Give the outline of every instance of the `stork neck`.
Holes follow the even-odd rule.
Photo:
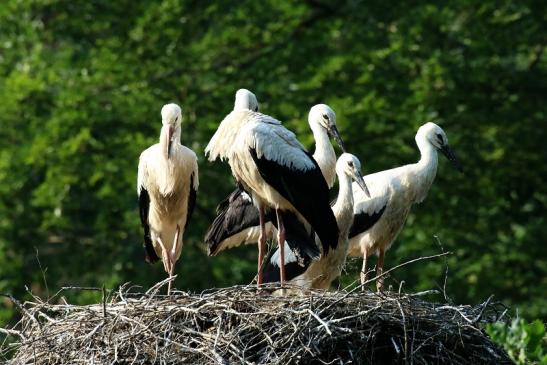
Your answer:
[[[336,162],[336,155],[331,143],[328,135],[325,129],[315,123],[309,123],[315,140],[315,149],[313,157],[316,160],[327,183],[330,189],[334,184],[336,174],[335,170]]]
[[[346,237],[352,223],[353,217],[353,209],[354,203],[351,178],[345,174],[338,174],[339,186],[339,190],[338,197],[335,204],[332,209],[337,221],[341,237],[344,235]]]
[[[420,202],[424,199],[428,192],[436,175],[438,160],[438,156],[437,149],[427,140],[425,136],[416,136],[416,142],[422,156],[416,165],[415,178],[420,180],[413,184],[415,191],[413,195],[415,196],[414,202]]]
[[[167,159],[167,154],[166,154],[168,143],[169,145],[169,126],[167,125],[163,125],[160,133],[160,137],[159,142],[161,150],[164,154],[166,159]],[[177,125],[174,130],[172,138],[173,144],[180,143],[181,129],[180,125]]]

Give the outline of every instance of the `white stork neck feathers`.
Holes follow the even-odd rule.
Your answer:
[[[162,126],[159,143],[166,161],[170,158],[172,146],[179,144],[180,146],[181,124],[182,119],[181,108],[177,104],[171,103],[163,106],[161,111],[162,121]]]
[[[219,158],[227,161],[230,150],[236,139],[241,127],[247,123],[258,111],[259,107],[257,99],[253,93],[246,89],[239,89],[236,93],[233,111],[226,116],[220,124],[215,133],[208,144],[205,149],[205,153],[209,161],[213,161]]]
[[[324,104],[318,104],[311,108],[308,117],[308,121],[314,137],[315,143],[315,150],[313,157],[318,164],[329,188],[333,187],[336,177],[336,173],[335,169],[336,161],[336,155],[333,147],[330,141],[328,129],[336,125],[336,117],[334,111],[328,106]]]
[[[238,110],[237,111],[233,111],[226,116],[219,125],[216,131],[211,139],[205,149],[205,153],[209,161],[214,161],[219,158],[222,160],[227,160],[231,149],[240,131],[240,128],[248,122],[252,114],[249,110]]]
[[[425,199],[435,178],[438,164],[438,159],[437,150],[427,141],[419,140],[417,137],[417,141],[421,156],[420,160],[415,164],[410,166],[414,167],[411,170],[414,175],[413,179],[415,183],[410,183],[409,188],[412,198],[413,203],[420,203]]]
[[[332,209],[337,221],[340,231],[340,237],[346,237],[346,239],[353,220],[353,210],[354,202],[352,186],[352,178],[355,174],[350,170],[360,171],[360,162],[356,157],[347,153],[345,153],[340,156],[336,165],[336,172],[339,182],[339,191],[337,200]],[[350,161],[352,165],[349,165]]]
[[[449,149],[448,144],[448,140],[444,131],[439,126],[432,122],[428,122],[419,128],[415,138],[416,142],[421,154],[420,160],[413,167],[412,171],[415,175],[415,179],[420,183],[411,184],[413,203],[421,203],[426,197],[436,176],[438,164],[438,150],[449,151],[450,156],[446,156],[454,163],[455,158]],[[457,161],[455,164],[458,165]]]

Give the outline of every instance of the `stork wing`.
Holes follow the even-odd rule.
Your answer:
[[[364,210],[354,212],[354,218],[353,223],[350,229],[348,237],[350,239],[366,231],[376,224],[383,214],[386,208],[386,204],[377,212],[373,212],[371,213]]]
[[[259,226],[259,215],[258,210],[253,204],[250,196],[241,188],[237,188],[221,203],[217,209],[218,215],[208,229],[204,240],[208,247],[208,255],[213,256],[227,248],[233,247],[245,243],[250,243],[246,239],[242,241],[243,236],[237,236],[240,232]],[[266,221],[270,221],[272,217],[268,213]],[[256,240],[259,240],[257,235]]]
[[[194,173],[191,175],[190,182],[189,191],[188,202],[186,219],[185,226],[185,232],[188,225],[191,218],[196,204],[197,194],[197,189],[194,183]],[[195,173],[197,173],[197,169],[196,171]]]
[[[366,231],[375,225],[382,216],[386,209],[388,201],[387,197],[389,193],[388,184],[383,181],[384,176],[377,174],[372,174],[364,177],[372,195],[370,198],[365,195],[360,187],[355,183],[352,184],[354,199],[354,219],[349,234],[350,239]]]
[[[248,136],[247,146],[260,174],[264,180],[293,205],[296,209],[310,224],[317,234],[322,244],[324,253],[328,252],[329,248],[337,248],[339,231],[336,220],[329,204],[329,190],[326,182],[317,163],[296,139],[293,133],[284,128],[278,123],[268,123],[255,123],[244,135]]]
[[[191,218],[196,204],[197,192],[199,185],[199,173],[197,161],[197,157],[194,152],[187,147],[183,146],[183,150],[188,154],[188,159],[192,165],[192,171],[190,175],[190,178],[187,207],[186,220],[184,230],[188,227],[189,222]]]
[[[311,258],[307,256],[300,258],[294,255],[294,252],[288,249],[290,245],[288,240],[285,244],[285,279],[289,281],[297,277],[306,272],[306,271],[312,262]],[[280,251],[278,247],[267,259],[263,272],[263,282],[267,283],[280,282]]]
[[[146,176],[147,178],[146,161],[147,151],[145,150],[141,155],[139,161],[137,184],[137,188],[139,203],[139,210],[141,223],[144,233],[143,240],[144,238],[145,260],[150,263],[156,263],[159,259],[154,249],[151,237],[149,224],[148,220],[150,203],[150,198],[146,186]]]

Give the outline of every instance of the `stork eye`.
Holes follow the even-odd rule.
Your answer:
[[[444,141],[442,135],[439,133],[437,133],[436,136],[439,144],[442,145],[444,144]]]
[[[353,167],[354,165],[352,161],[349,161],[348,164],[350,167]]]
[[[175,119],[175,122],[179,121],[178,120],[178,115]]]
[[[327,114],[323,114],[323,118],[326,120],[329,120],[329,118]]]
[[[258,107],[257,105],[254,109],[255,112],[258,112]]]

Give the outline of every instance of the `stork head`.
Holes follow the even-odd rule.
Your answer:
[[[449,145],[447,136],[440,126],[434,123],[428,122],[420,127],[416,136],[416,139],[421,138],[420,137],[425,139],[438,150],[445,155],[455,168],[461,172],[463,172],[462,165]]]
[[[234,108],[234,110],[250,110],[256,112],[259,110],[259,105],[256,96],[250,91],[246,89],[239,89],[236,93]]]
[[[328,105],[324,104],[317,104],[311,108],[309,114],[308,121],[312,130],[318,126],[326,130],[329,136],[333,137],[336,141],[340,148],[345,152],[345,146],[336,126],[336,114]]]
[[[171,149],[172,143],[174,139],[177,134],[176,131],[180,129],[181,122],[182,118],[181,113],[181,108],[177,104],[171,103],[163,106],[161,111],[162,121],[163,126],[162,129],[162,134],[161,138],[165,140],[166,144],[166,150],[165,152],[168,159],[170,158],[171,154]]]
[[[343,153],[338,159],[336,165],[336,171],[339,176],[343,176],[345,175],[349,177],[359,185],[364,192],[367,197],[370,198],[370,193],[366,185],[363,177],[361,173],[361,165],[359,159],[353,155],[348,153]]]

